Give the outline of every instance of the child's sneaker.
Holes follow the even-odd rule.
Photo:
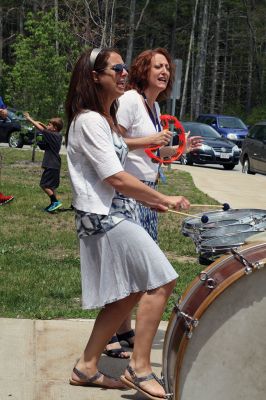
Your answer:
[[[52,203],[51,203],[43,209],[44,212],[48,212],[48,209],[51,207]]]
[[[62,207],[62,202],[60,201],[55,201],[57,202],[53,202],[47,209],[48,212],[52,212],[56,210],[61,207]]]
[[[2,194],[4,193],[0,193],[0,205],[6,204],[7,203],[13,200],[14,198],[14,196],[6,196]]]

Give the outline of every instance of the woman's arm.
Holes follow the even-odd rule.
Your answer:
[[[151,188],[143,183],[132,175],[124,171],[122,171],[111,176],[105,179],[104,181],[112,186],[116,191],[120,192],[129,197],[131,197],[158,211],[162,211],[163,212],[168,210],[168,208],[183,209],[188,209],[190,205],[189,201],[185,197],[181,196],[168,196],[161,193]]]
[[[121,125],[119,125],[119,130],[124,139],[125,142],[130,150],[134,150],[136,149],[154,146],[163,146],[167,145],[170,141],[172,137],[172,132],[167,130],[163,130],[160,132],[156,133],[143,137],[137,137],[131,138],[127,137],[127,130]]]

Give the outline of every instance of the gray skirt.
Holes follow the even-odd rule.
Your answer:
[[[107,232],[80,238],[80,249],[82,292],[82,304],[84,309],[92,309],[104,307],[107,304],[117,301],[137,292],[145,292],[162,286],[176,279],[178,276],[174,269],[158,246],[145,230],[136,223],[128,220],[124,220]]]

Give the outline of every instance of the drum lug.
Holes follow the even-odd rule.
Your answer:
[[[165,390],[165,379],[163,374],[161,371],[161,378],[158,380],[161,382],[159,382],[163,387]],[[167,399],[172,400],[173,398],[173,393],[166,393],[165,395]]]
[[[217,285],[217,281],[216,283],[215,279],[209,277],[208,273],[204,271],[200,271],[202,272],[199,275],[200,281],[201,281],[210,289],[214,289]]]
[[[250,263],[249,261],[233,248],[232,247],[231,252],[236,260],[237,260],[242,264],[245,266],[245,273],[248,275],[252,273],[255,268],[257,268],[259,267],[254,265],[259,263],[257,262],[254,264]]]
[[[184,319],[186,331],[185,333],[187,338],[189,339],[191,338],[193,333],[193,329],[197,327],[199,323],[199,320],[194,318],[180,310],[179,306],[176,303],[175,307],[176,313],[177,311],[178,316]]]

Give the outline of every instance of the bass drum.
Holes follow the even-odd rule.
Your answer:
[[[266,382],[265,375],[266,363],[266,243],[257,243],[251,245],[247,245],[237,252],[220,258],[204,270],[191,284],[173,311],[168,326],[165,337],[163,353],[163,375],[167,393],[173,393],[173,400],[265,400]]]

